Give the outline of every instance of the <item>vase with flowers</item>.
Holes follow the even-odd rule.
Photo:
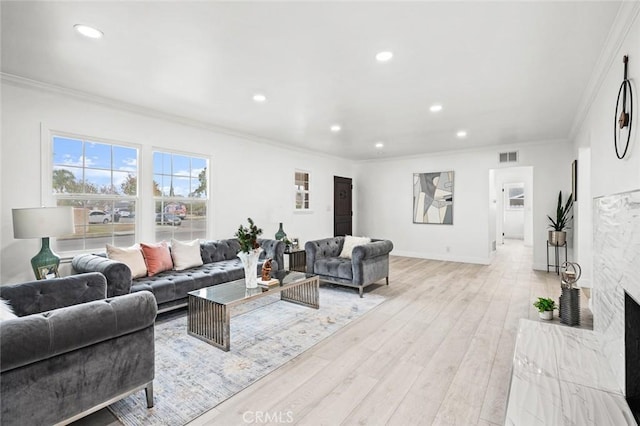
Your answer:
[[[245,282],[247,288],[257,288],[257,270],[258,260],[262,250],[257,240],[258,236],[262,235],[262,229],[258,228],[252,219],[248,217],[249,226],[247,227],[240,225],[235,235],[239,242],[240,246],[240,251],[237,255],[240,259],[243,265],[245,274]]]

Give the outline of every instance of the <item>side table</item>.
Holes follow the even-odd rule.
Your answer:
[[[555,268],[555,272],[559,275],[560,271],[560,267],[562,264],[560,261],[560,248],[564,246],[565,254],[565,262],[568,261],[567,254],[567,241],[562,245],[552,245],[547,239],[547,272],[549,272],[549,267],[552,266]],[[554,264],[549,263],[549,250],[550,246],[554,248],[555,260]]]
[[[288,256],[288,267],[287,269],[291,271],[306,272],[306,253],[304,249],[295,249],[283,252]]]

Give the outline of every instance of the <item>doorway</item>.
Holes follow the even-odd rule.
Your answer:
[[[491,240],[497,245],[503,245],[506,239],[511,239],[515,242],[529,247],[533,246],[533,167],[510,167],[508,168],[494,169],[489,171],[490,189],[490,215],[489,224]],[[496,246],[492,244],[492,248],[494,251]]]
[[[334,176],[334,236],[339,236],[352,235],[352,218],[353,214],[352,209],[352,179],[342,177]]]

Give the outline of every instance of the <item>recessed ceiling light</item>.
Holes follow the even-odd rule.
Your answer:
[[[77,24],[73,26],[79,33],[87,37],[91,38],[98,39],[103,37],[103,32],[95,28],[82,24]]]
[[[331,126],[330,129],[333,132],[339,132],[341,130],[341,126],[337,124],[335,124]]]
[[[463,138],[467,137],[467,131],[463,130],[459,130],[456,134],[457,137],[459,138]]]
[[[433,112],[440,112],[442,109],[443,108],[441,104],[435,104],[430,106],[430,111]]]
[[[384,62],[388,61],[393,57],[393,53],[389,51],[383,51],[376,54],[376,59],[380,62]]]
[[[265,98],[267,97],[263,94],[258,93],[253,95],[253,100],[256,102],[261,102],[259,103],[265,102],[267,98]]]
[[[380,149],[384,147],[384,143],[383,142],[379,142],[375,144],[375,147],[378,149]]]

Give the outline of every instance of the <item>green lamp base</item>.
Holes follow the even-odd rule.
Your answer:
[[[38,254],[31,259],[32,268],[37,280],[54,278],[59,276],[58,267],[60,263],[60,258],[55,253],[50,250],[49,237],[42,237],[42,247]]]

